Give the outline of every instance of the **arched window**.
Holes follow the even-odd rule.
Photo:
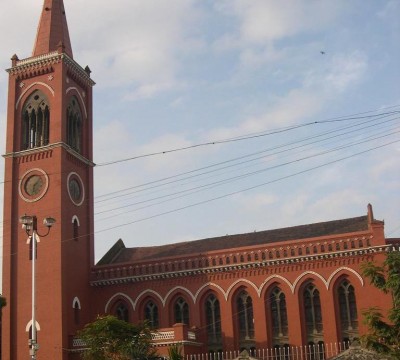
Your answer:
[[[151,328],[158,328],[159,326],[159,319],[158,308],[156,304],[152,301],[148,301],[145,307],[145,318],[148,322]]]
[[[208,343],[209,351],[214,351],[220,348],[222,344],[221,329],[221,322],[220,305],[219,301],[214,294],[210,294],[207,298],[205,302],[206,319],[207,333],[207,339]]]
[[[340,325],[342,336],[343,341],[347,340],[351,340],[358,337],[358,321],[356,299],[355,295],[354,288],[348,280],[344,279],[339,285],[337,289],[338,302],[339,308],[340,321]]]
[[[76,151],[80,153],[82,149],[81,150],[82,132],[82,117],[78,101],[76,97],[72,97],[70,102],[67,108],[67,143]]]
[[[73,238],[76,242],[79,238],[79,223],[77,218],[75,217],[74,216],[73,223]]]
[[[248,291],[243,290],[239,294],[236,301],[239,326],[239,337],[241,341],[244,341],[254,339],[254,327],[253,308],[252,299],[247,292]]]
[[[79,303],[77,302],[75,302],[74,307],[74,320],[76,325],[79,325],[80,323],[80,310]]]
[[[270,294],[270,314],[272,321],[272,333],[274,344],[285,344],[288,340],[287,336],[288,334],[288,320],[287,315],[286,300],[285,295],[279,287],[274,287]]]
[[[129,312],[128,308],[125,303],[121,302],[117,305],[115,312],[115,316],[120,320],[122,320],[126,322],[129,322]]]
[[[174,311],[175,318],[174,316],[175,322],[176,323],[183,323],[188,325],[189,323],[189,307],[185,300],[181,297],[180,297],[176,300],[175,304]]]
[[[44,94],[40,91],[35,91],[28,99],[23,107],[22,116],[22,150],[30,149],[43,146],[48,145],[49,141],[49,132],[50,112],[48,100]]]
[[[307,337],[308,341],[315,342],[322,340],[323,327],[321,307],[320,296],[318,290],[313,283],[309,283],[304,289],[303,294],[303,298],[304,316],[306,328]]]

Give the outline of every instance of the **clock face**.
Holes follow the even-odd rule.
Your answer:
[[[31,175],[26,181],[24,186],[25,190],[28,195],[33,196],[39,194],[42,188],[43,188],[44,182],[41,176],[39,175]]]
[[[34,202],[40,200],[44,196],[47,191],[49,183],[47,174],[41,169],[36,168],[27,171],[22,177],[20,181],[19,191],[21,198],[27,202]]]

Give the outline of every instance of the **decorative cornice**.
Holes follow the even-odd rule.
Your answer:
[[[43,146],[25,150],[16,152],[7,153],[3,155],[2,154],[3,158],[19,158],[27,156],[32,155],[43,153],[56,148],[62,148],[70,154],[85,164],[94,167],[96,164],[90,160],[80,154],[67,144],[63,142],[58,142]]]
[[[27,71],[44,67],[61,62],[61,61],[65,63],[75,74],[87,84],[91,86],[95,86],[95,83],[90,77],[88,73],[74,60],[65,53],[61,53],[61,54],[56,51],[47,54],[29,58],[21,60],[16,60],[14,65],[10,68],[5,70],[11,75],[15,75],[27,72]]]
[[[123,284],[142,282],[146,281],[171,279],[190,276],[231,272],[237,270],[247,270],[252,269],[267,268],[272,266],[291,265],[321,260],[331,260],[350,257],[386,252],[391,250],[392,245],[381,245],[365,248],[358,248],[340,251],[325,253],[313,254],[288,258],[284,258],[237,264],[234,264],[204,268],[190,269],[150,274],[128,276],[112,277],[95,280],[90,281],[90,285],[95,287],[100,286],[109,286]],[[102,273],[106,272],[110,273],[117,272],[122,269],[119,267],[117,268],[112,268],[107,271],[101,271]],[[99,274],[99,271],[94,272]]]

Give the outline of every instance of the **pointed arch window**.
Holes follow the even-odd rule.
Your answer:
[[[285,295],[280,288],[276,286],[272,289],[270,297],[271,301],[270,312],[272,313],[270,314],[272,321],[272,334],[275,343],[287,342],[288,328],[288,321],[286,303],[286,299]]]
[[[254,327],[253,308],[252,299],[247,292],[244,290],[239,293],[236,302],[238,316],[239,328],[239,336],[241,341],[245,341],[254,339]]]
[[[23,108],[22,115],[22,150],[25,150],[48,145],[49,141],[50,111],[48,99],[41,91],[35,91],[27,100]]]
[[[311,341],[322,338],[323,328],[322,315],[321,308],[320,295],[318,290],[313,283],[309,283],[304,289],[303,294],[303,300],[304,314],[307,336],[310,342]]]
[[[357,309],[356,298],[354,288],[348,280],[344,279],[338,286],[337,291],[339,310],[342,339],[344,341],[350,341],[357,337],[358,337],[358,322]]]
[[[73,221],[73,238],[76,242],[79,238],[79,222],[76,216],[75,218],[74,216]]]
[[[115,312],[115,316],[120,320],[122,320],[126,322],[129,322],[129,312],[128,308],[126,304],[122,302],[119,302],[117,306]]]
[[[176,300],[174,310],[174,317],[175,323],[183,323],[188,325],[189,323],[189,307],[186,301],[181,297],[180,297]]]
[[[148,322],[151,328],[158,328],[159,326],[159,317],[158,308],[156,304],[152,301],[148,301],[145,307],[145,318]]]
[[[74,320],[76,325],[79,325],[80,323],[80,310],[79,303],[77,302],[75,302],[74,307]]]
[[[221,328],[221,320],[220,305],[219,301],[215,295],[211,294],[206,298],[205,305],[206,317],[207,335],[207,339],[209,347],[212,346],[218,346],[222,345]],[[217,350],[212,348],[208,348],[211,350]]]
[[[69,104],[67,108],[67,143],[76,151],[80,153],[82,148],[82,117],[81,112],[77,98],[74,95],[71,99]]]

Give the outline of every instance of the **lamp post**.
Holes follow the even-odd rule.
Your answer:
[[[30,216],[26,214],[20,217],[20,222],[25,230],[28,236],[31,237],[32,265],[32,317],[31,338],[29,341],[29,347],[30,345],[29,354],[31,359],[34,360],[36,359],[36,353],[39,347],[37,343],[36,314],[36,295],[35,297],[36,289],[36,258],[37,236],[46,237],[49,233],[51,228],[54,224],[56,222],[54,218],[47,217],[43,220],[43,224],[47,227],[47,233],[42,235],[38,233],[37,228],[37,216]]]

